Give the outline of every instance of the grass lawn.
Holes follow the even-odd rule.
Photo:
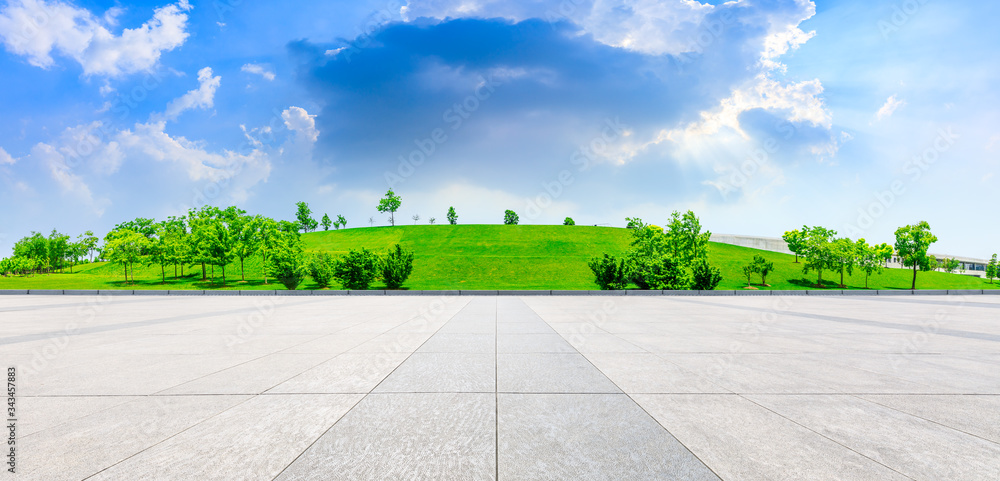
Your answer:
[[[411,289],[597,289],[586,261],[605,252],[616,255],[627,250],[631,232],[622,228],[580,226],[422,225],[387,227],[359,228],[303,234],[306,251],[327,251],[337,255],[363,246],[381,253],[396,242],[415,253],[413,274],[403,287]],[[161,283],[160,266],[136,267],[136,283],[126,283],[121,266],[100,263],[77,266],[73,274],[53,274],[28,277],[0,277],[1,289],[284,289],[272,280],[265,286],[260,258],[246,259],[244,264],[247,281],[241,281],[239,262],[227,266],[225,283],[220,268],[215,268],[214,280],[202,282],[200,266],[185,266],[183,275],[173,279],[173,267],[166,267],[166,283]],[[802,264],[795,264],[793,256],[722,244],[711,243],[710,262],[722,270],[724,278],[718,289],[740,289],[747,286],[740,268],[758,254],[774,262],[776,270],[768,276],[769,286],[759,289],[811,289],[817,275],[802,273]],[[916,286],[921,289],[975,289],[1000,287],[985,280],[968,276],[935,272],[920,272]],[[909,270],[888,269],[868,280],[872,289],[909,289],[911,274]],[[864,274],[856,272],[853,276],[844,276],[848,288],[864,288]],[[839,273],[824,272],[825,286],[835,288],[839,285]],[[300,288],[313,289],[317,286],[308,279]]]

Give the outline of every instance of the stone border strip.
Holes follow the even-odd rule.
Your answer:
[[[966,290],[785,290],[723,290],[701,291],[687,290],[683,291],[667,290],[467,290],[259,290],[102,290],[0,289],[0,295],[123,295],[146,296],[273,296],[277,295],[290,296],[778,296],[782,295],[809,296],[895,296],[918,295],[924,296],[937,295],[1000,295],[1000,289]]]

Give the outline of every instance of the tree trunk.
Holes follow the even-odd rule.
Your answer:
[[[213,263],[211,266],[211,278],[213,282],[214,280],[214,269],[215,265]]]
[[[128,267],[127,262],[126,264],[124,264],[125,272],[126,284],[128,281]]]
[[[916,279],[917,273],[917,265],[915,261],[913,268],[913,276],[912,281],[911,290],[915,290]]]
[[[201,264],[202,268],[202,272],[203,276],[202,279],[204,282],[207,278],[206,273],[206,267],[205,262],[202,262]]]
[[[865,289],[869,289],[869,284],[868,282],[869,278],[869,274],[866,273],[865,284]]]
[[[840,274],[841,279],[840,286],[842,288],[846,287],[845,286],[844,281],[844,270],[842,267]]]
[[[222,266],[221,264],[223,282],[227,281],[226,280],[225,267],[224,263]]]
[[[161,276],[162,282],[160,282],[165,284],[165,269],[164,264],[161,264]]]
[[[244,281],[245,281],[245,277],[244,260],[243,258],[240,258],[241,274],[241,280]]]
[[[177,274],[177,264],[175,261],[173,266],[174,268],[174,278],[176,279],[178,277]]]

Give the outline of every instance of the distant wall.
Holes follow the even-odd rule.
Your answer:
[[[727,244],[758,249],[768,251],[789,254],[793,254],[788,248],[787,244],[783,239],[774,237],[745,236],[741,235],[721,234],[712,234],[709,241]]]

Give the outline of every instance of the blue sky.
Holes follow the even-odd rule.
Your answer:
[[[316,213],[343,214],[351,226],[388,223],[374,206],[390,185],[404,198],[397,219],[443,217],[454,204],[462,223],[500,223],[504,209],[516,210],[525,224],[552,224],[570,215],[580,224],[624,225],[626,216],[663,224],[671,211],[693,209],[712,232],[776,236],[801,224],[824,225],[850,237],[890,243],[896,227],[926,219],[941,240],[931,251],[984,258],[1000,249],[1000,231],[994,211],[1000,140],[998,32],[990,23],[1000,9],[994,2],[741,0],[727,3],[694,1],[482,0],[275,2],[142,2],[0,0],[0,203],[0,254],[29,231],[105,232],[117,222],[141,216],[163,218],[202,204],[232,205],[278,218],[292,218],[296,201],[308,201]]]

